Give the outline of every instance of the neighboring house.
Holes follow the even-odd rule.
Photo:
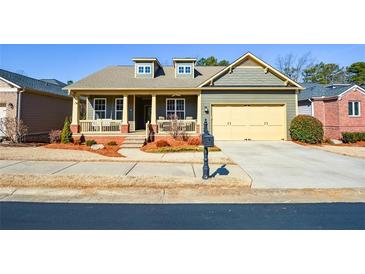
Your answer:
[[[55,79],[45,79],[39,80],[5,70],[0,69],[0,118],[9,117],[15,118],[23,121],[28,128],[28,134],[25,139],[28,141],[44,141],[48,140],[48,134],[51,129],[61,129],[66,116],[71,116],[72,108],[72,98],[62,88],[67,85]]]
[[[173,66],[162,66],[156,58],[133,58],[134,65],[128,66],[110,66],[64,88],[73,96],[72,130],[75,136],[83,134],[88,138],[107,137],[116,138],[130,134],[145,135],[146,126],[153,129],[157,137],[169,134],[170,117],[178,116],[180,127],[193,136],[202,133],[203,122],[207,119],[209,127],[217,140],[285,140],[289,138],[288,127],[291,121],[297,114],[297,96],[302,87],[268,64],[251,54],[247,53],[226,67],[214,66],[195,66],[196,59],[188,58],[173,58]],[[81,120],[79,112],[80,96],[87,98],[86,119]]]
[[[299,114],[311,115],[319,119],[323,123],[325,138],[333,138],[337,139],[341,138],[341,132],[352,132],[365,131],[365,112],[364,108],[365,104],[365,88],[356,85],[346,84],[323,85],[312,83],[304,83],[305,90],[300,93],[298,102]]]

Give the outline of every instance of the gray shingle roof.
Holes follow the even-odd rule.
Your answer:
[[[298,101],[307,100],[314,97],[328,97],[337,96],[339,95],[353,86],[355,86],[353,84],[339,85],[325,85],[314,83],[303,83],[301,84],[305,89],[299,93]]]
[[[196,87],[224,68],[223,66],[199,66],[195,67],[195,78],[175,78],[174,66],[165,66],[157,71],[155,78],[136,78],[134,74],[134,66],[109,66],[78,81],[66,87],[67,89],[88,88],[101,88],[99,89],[108,88],[192,88]]]
[[[26,76],[12,72],[6,70],[0,69],[0,77],[1,77],[21,87],[21,88],[35,90],[47,93],[49,93],[61,96],[68,96],[67,92],[64,91],[60,85],[36,79]]]

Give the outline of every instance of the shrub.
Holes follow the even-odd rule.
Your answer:
[[[85,142],[86,140],[84,135],[82,134],[80,137],[79,142],[80,140],[80,144],[86,143]]]
[[[51,130],[49,134],[49,137],[50,143],[60,143],[61,141],[61,130]]]
[[[17,121],[19,120],[17,118],[5,117],[1,119],[0,120],[0,133],[13,143],[19,143],[24,141],[24,139],[28,132],[28,128],[22,120]]]
[[[289,131],[292,139],[293,140],[312,144],[321,143],[323,139],[323,125],[319,120],[314,117],[307,115],[298,115],[292,120]]]
[[[118,144],[114,141],[111,141],[107,143],[107,145],[111,146],[115,146]]]
[[[200,137],[191,137],[190,139],[189,137],[188,144],[191,145],[197,146],[201,144],[201,140]]]
[[[61,142],[65,144],[65,143],[69,143],[72,142],[72,133],[70,127],[70,121],[67,116],[64,122],[64,126],[62,130],[61,137]]]
[[[156,141],[156,146],[160,148],[161,147],[169,147],[170,145],[168,141],[163,139]]]
[[[84,143],[88,146],[91,146],[96,144],[98,143],[94,140],[88,140]]]
[[[361,141],[365,141],[365,132],[343,132],[342,135],[342,141],[345,143],[355,143]]]

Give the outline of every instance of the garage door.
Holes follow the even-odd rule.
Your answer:
[[[286,140],[286,113],[284,105],[218,105],[212,107],[212,130],[216,140]]]

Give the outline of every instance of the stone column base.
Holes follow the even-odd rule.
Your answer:
[[[129,124],[122,124],[121,127],[121,133],[129,133]]]
[[[70,129],[72,133],[79,133],[80,132],[79,127],[79,125],[70,125]]]

